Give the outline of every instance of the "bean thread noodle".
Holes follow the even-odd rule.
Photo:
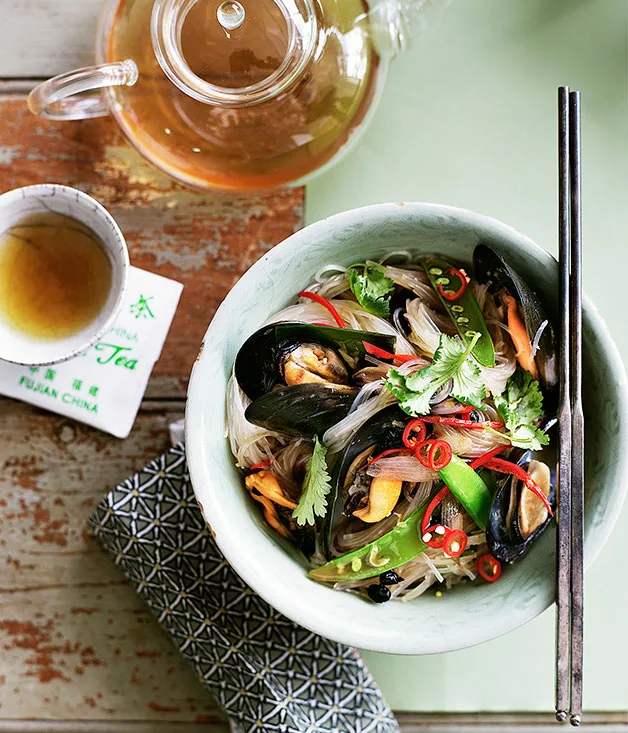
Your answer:
[[[245,412],[250,402],[238,385],[233,375],[229,381],[227,388],[227,412],[228,438],[232,452],[236,458],[238,468],[244,468],[270,460],[273,454],[273,448],[277,445],[285,445],[289,440],[285,437],[249,423],[245,417]]]
[[[328,264],[323,267],[315,274],[314,279],[316,283],[323,284],[332,277],[331,272],[335,275],[346,275],[348,268],[338,265],[332,264]]]
[[[382,265],[391,264],[391,260],[395,260],[395,264],[400,265],[407,265],[411,264],[414,259],[412,253],[406,250],[399,250],[387,253],[384,257],[380,259],[379,264]],[[403,262],[399,262],[398,260],[403,260]]]
[[[420,299],[417,298],[410,301],[407,306],[406,317],[410,327],[411,332],[409,338],[412,343],[416,346],[421,353],[431,358],[437,350],[443,330],[437,325],[434,314]],[[452,323],[451,331],[453,332],[454,328]]]
[[[402,375],[408,376],[429,366],[443,334],[456,335],[457,330],[421,267],[412,265],[412,253],[399,251],[390,253],[381,260],[386,275],[408,294],[404,307],[398,307],[391,315],[392,322],[369,313],[357,301],[350,289],[347,268],[333,263],[320,269],[307,289],[331,301],[348,328],[389,335],[395,338],[395,353],[415,357],[393,365]],[[227,387],[228,440],[238,466],[244,470],[267,461],[286,496],[298,502],[307,465],[313,450],[313,440],[286,436],[249,423],[244,415],[250,402],[232,376]],[[423,466],[414,455],[395,455],[382,458],[365,468],[363,475],[366,482],[378,477],[403,482],[403,489],[394,510],[384,519],[373,524],[368,524],[341,512],[333,528],[330,551],[331,557],[337,557],[372,543],[403,522],[429,500],[442,485],[438,474]],[[392,597],[407,602],[417,598],[435,586],[448,589],[464,579],[474,580],[477,559],[488,551],[485,532],[475,525],[453,494],[449,494],[440,505],[440,519],[447,527],[468,533],[468,549],[458,558],[447,557],[442,550],[429,548],[395,570],[403,580],[390,588]],[[397,401],[384,382],[392,361],[369,355],[353,383],[360,387],[348,414],[319,437],[327,450],[327,463],[331,474],[360,427]],[[503,309],[485,286],[472,281],[470,287],[482,311],[495,347],[495,367],[478,366],[489,396],[501,394],[518,365]],[[428,426],[431,437],[448,442],[456,455],[466,459],[476,458],[496,447],[510,445],[509,437],[497,431],[470,429],[435,423]],[[265,325],[287,321],[336,326],[328,310],[320,304],[307,299],[300,299],[268,318]],[[451,382],[444,385],[432,400],[432,415],[456,415],[462,406],[451,398]],[[378,578],[335,583],[333,588],[363,594]],[[478,411],[480,421],[501,421],[496,409],[489,403],[484,410]],[[357,482],[345,488],[348,498],[360,499],[361,485]],[[327,561],[318,545],[311,559],[315,566]],[[538,349],[547,321],[534,337],[533,350]]]
[[[364,386],[355,401],[362,399],[358,406],[354,409],[342,420],[328,430],[323,436],[322,441],[331,453],[336,453],[344,449],[358,430],[368,420],[382,410],[396,402],[395,398],[382,382],[375,382]]]

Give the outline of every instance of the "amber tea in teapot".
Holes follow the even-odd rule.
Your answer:
[[[293,87],[275,96],[270,86],[267,99],[249,103],[216,105],[195,99],[172,83],[162,69],[154,53],[149,34],[152,0],[121,0],[109,39],[108,60],[134,58],[139,70],[138,82],[131,87],[116,87],[114,114],[140,151],[160,167],[191,184],[232,191],[270,189],[299,181],[331,159],[345,144],[366,113],[374,92],[377,57],[367,39],[354,29],[355,18],[365,11],[360,0],[342,0],[337,7],[339,25],[347,29],[329,40]],[[221,1],[205,0],[192,6],[181,28],[180,51],[193,75],[215,88],[235,90],[234,97],[246,97],[245,89],[281,75],[280,69],[289,52],[290,34],[287,18],[275,0],[248,0],[242,25],[230,31],[218,23]],[[351,44],[352,65],[343,64],[347,44]]]
[[[383,86],[388,58],[406,45],[410,21],[428,0],[351,0],[105,0],[98,37],[97,58],[101,65],[63,75],[38,86],[29,97],[30,110],[53,119],[78,119],[112,113],[134,146],[148,159],[177,180],[192,186],[223,191],[260,191],[301,183],[337,161],[355,140]]]

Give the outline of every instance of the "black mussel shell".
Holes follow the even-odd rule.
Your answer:
[[[322,436],[325,431],[346,417],[355,399],[358,390],[347,387],[309,383],[280,388],[263,395],[250,404],[246,411],[245,416],[248,421],[254,424],[285,435],[307,437]]]
[[[486,531],[487,544],[490,552],[499,562],[511,563],[523,555],[534,541],[552,521],[551,516],[525,540],[521,536],[518,525],[518,504],[513,514],[513,518],[508,526],[507,518],[510,501],[511,483],[515,479],[511,476],[507,476],[499,482],[489,514]],[[556,472],[550,468],[551,472],[551,486],[549,498],[551,505],[555,507],[556,489]],[[528,451],[518,460],[518,465],[525,467],[534,459],[534,455]]]
[[[403,431],[411,418],[401,410],[397,405],[393,405],[376,414],[358,430],[347,447],[332,476],[332,490],[328,505],[328,509],[324,525],[323,537],[324,551],[329,558],[333,528],[344,509],[347,497],[345,491],[344,485],[347,474],[354,460],[369,448],[375,446],[374,453],[378,453],[393,447],[397,447],[402,444]]]
[[[313,325],[300,322],[282,322],[263,327],[251,336],[242,346],[237,356],[235,366],[235,375],[240,387],[251,400],[255,400],[273,389],[277,384],[281,384],[280,362],[283,354],[293,346],[303,343],[317,343],[337,351],[341,350],[353,358],[363,357],[365,353],[363,340],[389,352],[395,352],[395,337],[387,335],[349,329]]]
[[[522,307],[526,330],[532,343],[543,323],[548,319],[539,297],[507,263],[503,258],[486,245],[477,245],[473,257],[475,278],[481,283],[490,283],[489,289],[494,295],[504,289],[518,300]],[[535,359],[539,372],[540,381],[545,389],[551,389],[557,385],[557,365],[554,335],[551,323],[547,323],[539,342],[539,349]]]
[[[292,539],[297,548],[309,559],[316,553],[316,533],[315,528],[308,525],[304,527],[297,526],[295,521],[295,528],[291,530]]]
[[[390,301],[390,320],[394,322],[394,314],[398,311],[400,315],[399,322],[401,326],[401,331],[407,338],[411,333],[411,329],[405,315],[407,308],[407,301],[415,297],[411,292],[401,287],[397,286],[394,291]]]

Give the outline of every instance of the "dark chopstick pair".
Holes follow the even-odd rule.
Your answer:
[[[569,92],[568,87],[559,87],[559,259],[560,275],[559,292],[561,316],[559,439],[557,566],[557,647],[556,670],[556,719],[565,722],[569,713],[571,725],[580,726],[582,711],[583,622],[583,523],[584,501],[584,428],[582,402],[582,365],[581,186],[580,92]]]

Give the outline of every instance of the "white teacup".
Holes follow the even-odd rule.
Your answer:
[[[112,284],[107,301],[95,320],[79,332],[66,338],[55,340],[38,340],[21,333],[0,318],[0,360],[27,365],[44,365],[60,363],[80,355],[102,338],[111,326],[119,312],[126,288],[130,264],[127,245],[122,232],[113,218],[95,199],[76,189],[56,184],[40,184],[12,190],[0,196],[0,236],[27,216],[44,212],[52,212],[71,217],[89,228],[100,241],[112,265]]]

